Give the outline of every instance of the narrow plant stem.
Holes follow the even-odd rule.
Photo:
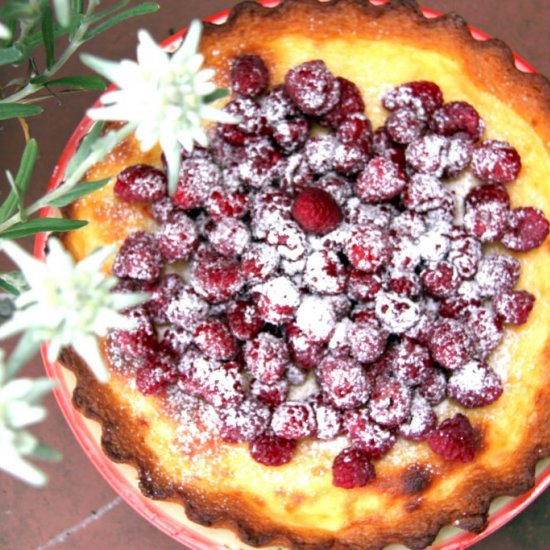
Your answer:
[[[94,13],[95,9],[99,3],[98,0],[90,0],[86,13],[83,17],[82,23],[79,27],[73,38],[69,43],[67,47],[50,69],[47,69],[40,75],[48,79],[55,75],[66,63],[84,42],[83,38],[89,27],[88,18]],[[0,103],[9,103],[20,102],[37,91],[43,88],[42,85],[29,82],[23,88],[6,98],[0,99]]]
[[[86,159],[67,179],[63,184],[45,195],[29,206],[25,210],[27,217],[37,212],[48,205],[53,201],[61,197],[74,188],[82,179],[90,168],[105,157],[116,145],[134,131],[136,126],[129,123],[124,126],[119,130],[111,132],[102,138],[103,142],[107,145],[98,147]],[[0,234],[18,223],[22,221],[20,211],[9,218],[0,225]]]

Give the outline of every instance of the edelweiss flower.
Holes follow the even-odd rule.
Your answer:
[[[11,36],[11,32],[9,28],[3,23],[0,20],[0,39],[10,40]]]
[[[158,45],[145,30],[138,32],[137,62],[125,59],[118,63],[87,55],[82,56],[83,62],[115,84],[119,88],[100,97],[104,107],[89,110],[88,114],[92,119],[125,121],[136,124],[136,136],[141,143],[142,150],[147,151],[159,142],[167,160],[170,192],[175,192],[181,159],[182,148],[190,152],[196,142],[205,147],[209,143],[203,125],[203,121],[217,121],[227,123],[237,123],[238,119],[207,104],[218,96],[216,86],[211,80],[215,73],[212,69],[201,69],[204,59],[197,51],[202,30],[202,23],[195,19],[191,24],[184,41],[178,50],[171,55]]]
[[[44,485],[47,479],[44,473],[24,459],[25,455],[36,458],[59,459],[58,453],[41,444],[35,437],[24,429],[43,420],[46,415],[46,409],[38,404],[42,396],[54,386],[54,382],[46,378],[34,379],[23,378],[8,381],[3,358],[3,351],[0,349],[0,468],[14,476],[36,486]]]
[[[12,318],[0,327],[0,340],[19,332],[27,331],[37,343],[49,339],[48,358],[53,361],[57,358],[62,347],[72,346],[87,362],[99,381],[108,381],[108,372],[104,364],[96,336],[105,336],[109,329],[127,329],[133,327],[133,321],[118,312],[141,303],[148,297],[143,293],[114,293],[110,291],[118,281],[113,277],[106,277],[100,270],[109,255],[113,252],[113,248],[102,248],[76,264],[57,239],[48,240],[49,251],[45,263],[35,259],[12,241],[2,241],[1,248],[20,268],[30,288],[15,299],[16,310]]]

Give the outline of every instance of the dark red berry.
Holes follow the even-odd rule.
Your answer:
[[[391,250],[389,244],[389,237],[387,232],[374,226],[366,226],[353,228],[350,232],[344,245],[344,250],[347,257],[353,267],[359,270],[371,273],[375,271],[387,263],[390,257]]]
[[[351,489],[357,487],[362,487],[366,485],[371,481],[375,479],[375,470],[367,454],[358,449],[350,447],[341,451],[335,458],[332,465],[333,485],[339,487],[346,489]]]
[[[328,193],[341,205],[345,204],[346,200],[350,198],[352,194],[352,185],[349,179],[345,178],[340,175],[333,173],[327,173],[315,182],[315,187],[322,189]]]
[[[509,249],[516,251],[523,252],[531,250],[540,246],[548,236],[550,225],[543,212],[537,208],[531,207],[522,207],[514,209],[510,213],[509,220],[509,227],[502,238],[502,244]]]
[[[342,120],[337,129],[337,135],[338,139],[342,144],[351,145],[359,148],[367,155],[372,154],[372,126],[369,120],[361,113],[355,113],[347,116]]]
[[[405,151],[403,147],[393,141],[386,128],[382,126],[375,131],[372,137],[372,151],[375,157],[380,156],[393,161],[404,168],[405,164]]]
[[[215,303],[221,303],[235,296],[241,289],[244,284],[244,280],[241,271],[239,262],[233,259],[221,257],[200,259],[193,263],[191,271],[191,283],[195,291],[201,296],[210,302]]]
[[[206,207],[208,214],[213,220],[218,221],[226,217],[235,218],[242,218],[248,211],[248,195],[239,191],[232,192],[218,188],[211,191],[206,202]]]
[[[413,175],[407,184],[402,195],[402,199],[405,207],[416,212],[426,212],[437,208],[441,208],[445,203],[447,193],[439,179],[433,175],[418,173]]]
[[[269,245],[261,243],[254,243],[245,250],[241,259],[241,266],[243,274],[249,285],[266,281],[275,271],[278,267],[280,262],[280,257],[275,248]]]
[[[178,212],[172,216],[169,220],[160,227],[157,233],[158,245],[160,251],[164,259],[168,262],[173,262],[187,259],[195,247],[198,241],[198,233],[194,222],[182,212]]]
[[[255,400],[251,399],[245,399],[241,404],[217,409],[217,426],[223,441],[230,443],[237,443],[247,441],[252,441],[256,439],[265,432],[269,425],[271,414],[269,408]]]
[[[250,230],[247,224],[242,221],[235,218],[222,218],[208,234],[208,238],[214,250],[224,256],[229,257],[240,256],[250,243],[251,237]]]
[[[529,315],[534,305],[535,297],[529,292],[522,290],[515,291],[509,290],[496,295],[494,302],[494,309],[504,323],[519,325],[526,323]]]
[[[478,145],[474,151],[471,165],[474,175],[484,183],[491,184],[501,184],[510,182],[516,179],[521,169],[521,159],[517,151],[513,146],[506,142],[494,140],[487,140]]]
[[[231,86],[234,93],[243,97],[252,98],[257,96],[265,91],[269,83],[269,76],[267,67],[261,57],[254,55],[241,55],[232,62],[230,75],[231,81]]]
[[[437,298],[445,298],[451,296],[457,289],[460,283],[460,277],[455,267],[449,262],[443,261],[423,270],[421,274],[421,278],[423,286],[427,293]]]
[[[130,278],[148,282],[153,282],[159,278],[162,260],[157,239],[153,234],[144,232],[136,232],[129,235],[124,241],[115,258],[112,269],[114,274],[120,278]]]
[[[315,435],[318,439],[325,440],[333,439],[341,433],[342,429],[342,422],[341,415],[337,408],[323,401],[322,396],[318,396],[321,398],[312,402],[312,406],[315,414],[316,422],[316,431]]]
[[[410,418],[399,426],[399,434],[406,439],[414,441],[424,441],[437,425],[437,418],[434,411],[426,399],[416,392],[413,398],[410,411]]]
[[[229,305],[227,312],[227,316],[230,328],[234,335],[240,340],[251,340],[258,334],[264,325],[264,321],[262,320],[256,307],[253,303],[242,300],[238,300]]]
[[[464,407],[471,408],[481,407],[489,404],[497,400],[503,392],[502,382],[496,373],[485,363],[478,361],[470,361],[458,370],[454,371],[448,382],[447,386],[448,396]]]
[[[234,357],[238,350],[237,343],[228,326],[220,320],[215,318],[208,318],[198,324],[195,328],[193,335],[195,345],[207,356],[219,360],[228,360]]]
[[[399,165],[383,157],[374,157],[369,163],[364,171],[359,174],[354,189],[356,194],[363,202],[370,203],[376,203],[386,201],[395,197],[403,190],[407,183],[405,176]]]
[[[184,287],[184,283],[182,279],[179,275],[173,273],[164,276],[152,290],[151,297],[146,303],[146,307],[153,320],[158,323],[166,323],[168,320],[166,316],[166,310],[170,302],[176,299]]]
[[[351,355],[356,359],[362,363],[370,363],[376,361],[384,352],[386,345],[388,334],[376,321],[371,322],[357,322],[350,324],[347,331],[350,347]]]
[[[347,286],[347,294],[354,300],[366,302],[373,300],[376,295],[383,287],[383,278],[373,273],[368,273],[357,270],[350,270]]]
[[[510,199],[507,191],[501,184],[493,184],[474,187],[465,198],[464,227],[469,234],[477,238],[483,242],[492,242],[501,238],[505,232],[508,226]]]
[[[424,397],[431,405],[436,405],[445,399],[447,382],[445,375],[439,368],[434,368],[428,373],[427,377],[423,380],[419,390],[420,395]]]
[[[254,397],[261,402],[271,407],[275,407],[286,401],[289,393],[289,382],[284,378],[273,384],[265,384],[256,379],[251,382],[250,387],[250,391],[253,397]]]
[[[320,363],[316,373],[324,393],[328,401],[339,408],[350,409],[357,407],[366,402],[370,394],[370,383],[364,370],[359,363],[352,359],[344,357],[337,357],[327,356]]]
[[[436,134],[430,134],[421,137],[411,142],[407,147],[405,154],[407,163],[416,171],[441,176],[446,166],[446,156],[448,144],[448,140],[444,137]]]
[[[269,280],[261,285],[258,285],[254,288],[253,297],[256,302],[260,316],[267,322],[274,324],[283,324],[292,320],[300,303],[300,294],[293,282],[286,277],[281,276]]]
[[[437,134],[445,136],[450,136],[462,132],[466,133],[475,141],[479,140],[485,129],[485,124],[474,107],[468,103],[461,101],[450,102],[445,104],[434,112],[430,122],[430,128]]]
[[[264,384],[272,384],[281,379],[289,360],[288,350],[284,341],[268,333],[260,333],[252,341],[246,342],[243,348],[245,362],[250,373]]]
[[[136,384],[139,391],[144,395],[153,395],[161,393],[167,386],[176,382],[177,378],[177,373],[174,367],[170,362],[164,361],[156,354],[147,365],[138,368],[136,374]]]
[[[476,451],[476,436],[471,424],[467,417],[459,413],[453,417],[445,420],[428,436],[427,442],[431,449],[446,460],[451,461],[468,462],[474,459]]]
[[[335,229],[341,224],[343,217],[342,212],[338,204],[330,194],[323,190],[318,188],[308,188],[301,192],[295,199],[292,206],[292,216],[306,232],[321,235],[323,235]]]
[[[419,304],[402,295],[397,294],[393,292],[381,292],[376,296],[375,303],[375,309],[376,317],[385,329],[394,334],[401,334],[412,328],[419,320],[420,316],[420,308]]]
[[[273,138],[279,147],[287,154],[289,154],[301,148],[307,140],[309,133],[310,125],[307,119],[302,117],[296,117],[295,119],[283,120],[274,125]]]
[[[387,358],[389,370],[400,380],[408,386],[415,386],[419,385],[428,378],[433,368],[432,362],[428,348],[416,342],[409,338],[403,338],[390,349]]]
[[[422,136],[425,131],[426,125],[414,108],[403,107],[393,111],[386,121],[385,127],[392,140],[399,144],[408,144]]]
[[[171,197],[166,196],[154,202],[151,206],[151,214],[154,219],[159,222],[167,222],[170,218],[177,210],[172,201]]]
[[[320,60],[315,60],[303,63],[292,69],[285,75],[285,90],[288,95],[305,114],[316,116],[320,116],[326,114],[336,106],[340,99],[340,82],[327,68],[324,62]]]
[[[278,85],[271,90],[261,101],[261,107],[262,113],[271,125],[287,118],[293,117],[299,114],[298,108],[297,107],[286,93],[284,85]]]
[[[397,439],[393,432],[383,428],[374,422],[370,418],[366,409],[358,409],[348,412],[343,422],[352,442],[354,447],[361,450],[366,453],[369,458],[374,459],[378,459],[387,454],[395,444]]]
[[[245,147],[245,153],[244,160],[239,164],[238,169],[239,176],[243,183],[255,188],[260,188],[269,184],[278,177],[282,158],[281,154],[267,139],[259,139],[248,143]]]
[[[160,348],[172,356],[176,359],[180,359],[188,349],[192,341],[192,337],[190,333],[183,329],[178,327],[172,327],[167,329],[164,333],[160,344]]]
[[[435,110],[443,104],[443,95],[441,90],[437,84],[429,81],[414,81],[399,85],[383,96],[382,103],[385,108],[391,111],[401,108],[406,107],[415,109],[421,117],[425,118],[431,116]]]
[[[420,278],[413,272],[393,272],[388,282],[390,289],[397,294],[399,294],[410,297],[419,295],[421,291],[421,287]]]
[[[472,307],[465,313],[464,318],[467,327],[472,335],[478,358],[485,359],[500,343],[503,337],[502,321],[493,311],[485,308],[477,307]]]
[[[140,164],[128,167],[118,174],[114,187],[114,193],[116,197],[129,202],[153,202],[159,200],[165,196],[167,191],[167,180],[165,174],[159,170],[151,166],[143,164]]]
[[[144,306],[140,306],[131,310],[127,315],[135,324],[134,328],[126,330],[116,330],[111,333],[111,337],[116,347],[124,354],[133,358],[140,358],[147,357],[155,353],[158,343],[154,327],[150,316]]]
[[[183,160],[180,170],[177,188],[175,193],[172,199],[175,205],[183,209],[188,210],[200,207],[203,205],[207,198],[211,189],[219,185],[221,180],[221,172],[218,166],[208,159],[202,158]]]
[[[205,317],[208,311],[208,303],[198,296],[196,292],[186,285],[185,287],[179,290],[178,295],[169,302],[166,308],[165,314],[169,321],[177,326],[188,330],[204,317]]]
[[[376,382],[376,385],[368,404],[369,415],[377,424],[386,428],[392,428],[401,424],[407,420],[410,414],[412,394],[409,388],[399,380],[387,377],[379,377]]]
[[[486,254],[480,263],[476,275],[476,280],[479,284],[481,296],[492,297],[502,292],[512,289],[517,283],[519,279],[520,269],[520,262],[514,257],[508,255]]]
[[[273,467],[285,464],[291,461],[296,447],[296,441],[286,439],[270,434],[264,434],[250,442],[250,453],[253,459],[262,464]]]
[[[429,345],[432,356],[435,361],[447,369],[454,370],[460,367],[470,360],[470,354],[472,346],[471,337],[466,328],[460,323],[452,319],[447,319],[440,322],[434,327]]]
[[[483,250],[480,242],[475,238],[461,234],[455,237],[451,237],[450,248],[447,259],[450,262],[454,265],[461,277],[466,278],[471,278],[477,271],[479,262],[483,254]]]
[[[347,144],[338,144],[334,150],[333,167],[339,173],[348,176],[353,176],[365,168],[370,157],[365,153],[363,149],[355,145]]]
[[[325,125],[335,129],[340,125],[347,116],[356,113],[364,113],[365,107],[359,88],[353,82],[341,77],[337,77],[340,87],[340,97],[338,103],[329,112],[322,116],[320,122]]]
[[[304,369],[313,369],[317,367],[325,354],[323,342],[317,342],[308,337],[296,324],[292,323],[286,326],[288,348],[292,362],[300,367]]]
[[[315,433],[316,427],[315,415],[311,405],[305,402],[293,401],[286,401],[275,408],[272,418],[271,426],[275,434],[286,439],[297,440],[311,436]]]
[[[238,405],[244,401],[245,397],[245,378],[243,374],[239,369],[240,365],[228,362],[219,367],[212,370],[207,376],[202,392],[202,396],[206,402],[217,408],[221,408]]]
[[[324,174],[333,170],[335,148],[337,147],[338,143],[332,135],[328,134],[328,135],[311,136],[306,143],[304,149],[305,158],[311,170],[316,174]]]

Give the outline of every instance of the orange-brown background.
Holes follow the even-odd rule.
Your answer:
[[[44,440],[63,452],[64,457],[61,463],[46,467],[51,481],[45,489],[33,490],[0,473],[0,550],[33,550],[45,545],[56,550],[128,549],[135,550],[175,550],[182,547],[155,529],[123,503],[95,470],[77,444],[56,405],[51,395],[45,400],[50,412],[48,419],[33,431]],[[546,0],[424,0],[423,5],[443,12],[454,11],[462,15],[472,24],[505,41],[544,74],[550,76],[550,66],[548,28],[550,21],[550,2]],[[187,25],[193,17],[204,17],[236,4],[236,0],[160,0],[161,10],[155,14],[127,22],[85,46],[85,50],[112,59],[135,56],[136,30],[145,26],[158,41],[174,31]],[[46,112],[30,122],[32,135],[38,139],[40,150],[39,163],[33,179],[30,196],[36,198],[43,192],[59,154],[85,110],[95,97],[92,93],[64,97],[61,104],[54,99],[48,101]],[[540,550],[548,548],[550,537],[550,491],[503,529],[475,546],[476,550]],[[23,143],[23,138],[17,124],[0,125],[0,172],[16,168]],[[36,357],[24,372],[32,377],[44,373],[40,360]],[[66,68],[66,72],[79,73],[83,70],[74,58]],[[112,507],[96,521],[94,513],[107,505]],[[0,197],[4,197],[7,184],[0,175]],[[69,529],[70,533],[64,542],[56,542],[56,537]],[[102,0],[101,8],[115,5],[115,0]],[[85,520],[87,526],[75,530],[71,529]]]

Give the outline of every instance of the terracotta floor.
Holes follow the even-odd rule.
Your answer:
[[[45,441],[63,452],[63,462],[47,467],[51,481],[44,490],[33,490],[0,474],[0,549],[5,550],[34,550],[42,548],[81,550],[103,549],[116,550],[122,549],[147,550],[153,548],[168,550],[182,548],[139,517],[121,501],[92,466],[76,442],[51,397],[45,400],[51,415],[35,432]],[[550,22],[550,0],[425,0],[425,6],[444,11],[454,10],[466,17],[470,23],[506,41],[544,74],[550,75],[550,65],[548,29]],[[86,47],[87,51],[112,58],[135,57],[136,28],[147,27],[158,40],[167,36],[171,30],[186,26],[192,17],[209,15],[236,3],[232,0],[160,0],[162,7],[158,14],[125,23],[108,36],[103,37]],[[52,101],[46,114],[31,121],[31,130],[41,146],[40,163],[34,179],[34,196],[43,192],[56,159],[87,106],[92,102],[93,95],[76,95],[64,99],[62,106]],[[526,511],[502,530],[476,546],[477,550],[517,550],[524,549],[541,550],[550,546],[550,493],[546,493]],[[7,124],[0,128],[0,145],[1,167],[14,169],[22,144],[21,133],[15,125]],[[27,367],[26,374],[36,377],[44,372],[38,357]],[[103,0],[102,7],[115,4],[114,0]],[[76,60],[68,70],[77,66]]]

